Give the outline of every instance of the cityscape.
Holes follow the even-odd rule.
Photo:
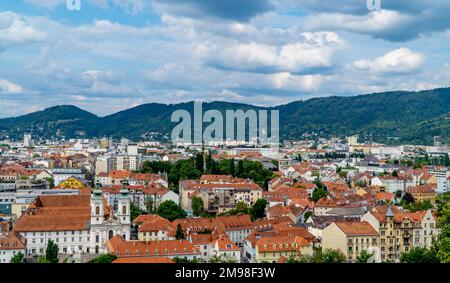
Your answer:
[[[109,264],[155,264],[154,273],[181,279],[239,278],[268,279],[283,276],[287,266],[342,263],[346,266],[403,266],[399,263],[450,263],[450,21],[450,6],[445,0],[344,0],[340,1],[244,0],[45,0],[0,1],[0,267],[12,268],[23,263],[20,271],[34,264],[57,264],[58,268]],[[208,264],[219,263],[220,273]],[[298,274],[321,275],[309,270]],[[338,274],[354,275],[341,268]]]

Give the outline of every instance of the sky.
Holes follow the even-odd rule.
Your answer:
[[[381,0],[381,10],[368,9],[367,0],[108,0],[81,0],[81,10],[68,10],[66,0],[0,0],[0,117],[18,116],[56,105],[71,104],[101,116],[149,102],[174,103],[196,100],[210,101],[217,100],[269,106],[317,97],[337,95],[344,96],[394,90],[421,90],[450,86],[450,5],[447,0]]]

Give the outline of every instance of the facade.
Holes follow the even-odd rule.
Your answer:
[[[344,254],[349,262],[354,262],[363,250],[373,254],[374,258],[373,257],[374,262],[381,262],[380,248],[379,245],[380,240],[379,233],[367,222],[333,222],[322,231],[322,250],[331,249],[338,250]]]

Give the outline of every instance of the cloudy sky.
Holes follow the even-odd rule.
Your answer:
[[[99,115],[104,115],[147,102],[171,103],[201,99],[206,101],[222,100],[260,105],[274,105],[307,98],[334,95],[351,95],[390,90],[410,90],[427,89],[450,85],[450,6],[447,0],[381,0],[381,11],[368,11],[366,0],[105,0],[81,0],[81,11],[68,11],[65,0],[0,0],[0,117],[21,115],[55,105],[73,104]]]

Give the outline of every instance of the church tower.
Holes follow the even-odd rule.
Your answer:
[[[103,200],[102,191],[98,188],[100,187],[96,187],[93,192],[91,196],[91,225],[100,224],[104,223],[104,211]]]
[[[125,224],[130,225],[131,223],[131,219],[130,221],[131,216],[130,205],[130,201],[129,190],[127,186],[127,183],[124,183],[124,187],[120,190],[120,194],[118,198],[117,214],[116,215],[121,224]]]

